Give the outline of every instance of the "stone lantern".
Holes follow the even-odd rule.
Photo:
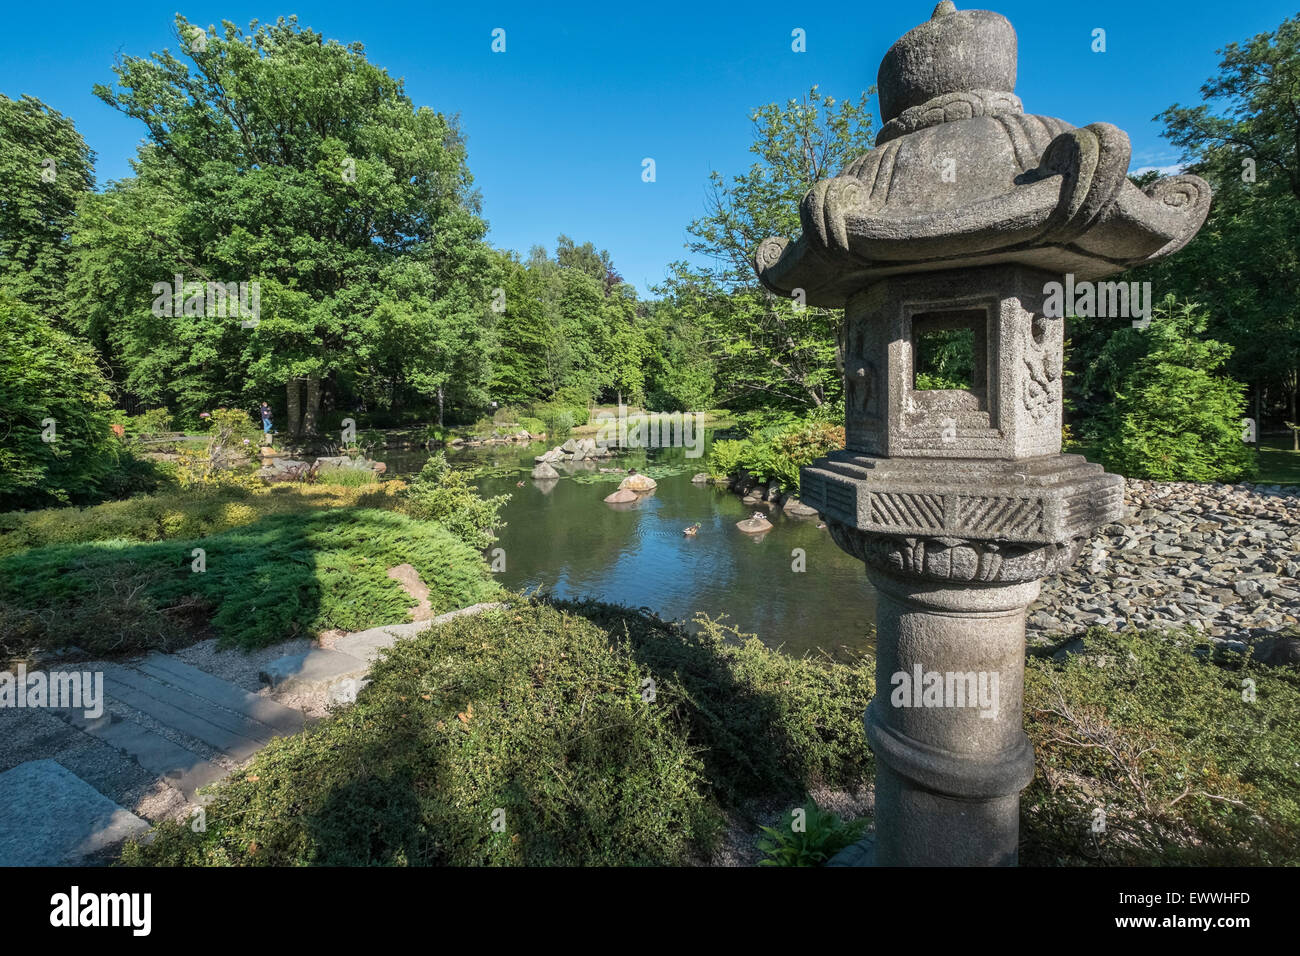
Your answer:
[[[877,75],[883,125],[873,149],[809,191],[801,203],[802,236],[764,240],[754,255],[759,279],[773,293],[845,312],[842,340],[846,394],[846,448],[803,469],[801,498],[818,509],[839,547],[862,560],[878,593],[877,689],[864,721],[877,760],[875,862],[882,865],[1013,865],[1017,860],[1019,793],[1032,780],[1035,756],[1022,724],[1025,613],[1045,578],[1067,568],[1096,529],[1123,517],[1123,481],[1077,455],[1061,455],[1063,310],[1046,305],[1052,283],[1091,284],[1114,296],[1118,284],[1095,280],[1176,252],[1196,234],[1209,210],[1210,187],[1196,176],[1170,176],[1140,190],[1127,177],[1131,147],[1125,133],[1105,123],[1076,128],[1056,118],[1026,114],[1015,91],[1016,33],[1004,17],[988,11],[958,11],[947,1],[888,50]],[[972,365],[963,388],[924,388],[917,377],[930,342],[965,342]]]

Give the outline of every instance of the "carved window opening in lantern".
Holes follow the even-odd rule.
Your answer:
[[[905,403],[907,424],[912,428],[939,428],[941,441],[948,432],[949,441],[956,429],[989,429],[994,426],[990,412],[988,377],[989,364],[990,314],[988,309],[975,307],[946,310],[919,311],[911,314],[907,354],[909,368],[905,378],[907,389]],[[935,348],[964,340],[969,343],[968,388],[925,387],[927,367]]]
[[[915,316],[913,320],[912,353],[913,391],[961,390],[972,391],[984,389],[987,375],[985,356],[977,353],[986,350],[988,343],[980,341],[985,317],[978,312],[962,313],[929,313]]]

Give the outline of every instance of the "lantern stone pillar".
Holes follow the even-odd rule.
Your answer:
[[[1103,122],[1079,130],[1057,119],[1026,114],[1015,93],[1016,37],[1008,21],[989,11],[959,11],[947,0],[887,52],[877,77],[884,125],[874,149],[810,190],[801,203],[802,236],[768,239],[754,252],[757,275],[768,290],[818,306],[844,309],[846,447],[802,469],[801,499],[819,511],[838,546],[862,561],[877,592],[877,690],[865,714],[866,735],[877,760],[874,862],[883,865],[1012,865],[1017,861],[1019,796],[1034,774],[1034,756],[1022,720],[1025,614],[1045,579],[1070,565],[1096,529],[1122,518],[1123,480],[1061,449],[1063,319],[1048,293],[1055,284],[1082,284],[1173,253],[1194,236],[1208,213],[1210,187],[1194,175],[1166,178],[1140,190],[1128,180],[1129,144],[1125,133]],[[969,343],[972,364],[964,387],[927,388],[919,375],[927,339]]]

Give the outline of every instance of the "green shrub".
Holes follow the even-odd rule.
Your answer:
[[[800,486],[800,468],[833,451],[844,447],[845,438],[843,426],[819,421],[799,421],[792,424],[769,426],[758,431],[745,440],[714,440],[710,453],[710,473],[716,477],[732,476],[743,468],[761,482],[776,481],[783,491],[797,492]]]
[[[562,407],[550,405],[544,405],[535,407],[534,412],[543,424],[543,429],[551,439],[560,439],[566,437],[575,426],[576,420],[571,410]]]
[[[0,295],[0,436],[0,509],[42,507],[60,503],[84,504],[102,500],[112,494],[111,479],[126,451],[111,430],[109,382],[101,370],[92,349],[79,340],[62,331],[27,306]]]
[[[711,444],[708,461],[710,476],[717,478],[724,478],[733,476],[740,469],[742,461],[748,450],[748,443],[742,440],[716,439]]]
[[[809,798],[788,814],[789,821],[777,827],[760,827],[766,838],[760,840],[758,846],[764,855],[759,865],[776,866],[820,866],[830,860],[835,854],[859,840],[866,830],[867,820],[844,821],[831,812],[821,809]]]
[[[860,668],[788,659],[755,641],[737,646],[716,637],[690,637],[682,629],[624,609],[600,605],[533,602],[458,620],[397,644],[377,663],[355,707],[332,716],[305,734],[277,740],[214,792],[203,834],[179,824],[161,824],[151,845],[132,844],[123,855],[126,863],[168,865],[678,865],[705,859],[735,801],[770,793],[799,794],[822,746],[807,746],[811,738],[852,735],[854,783],[871,769],[857,708],[836,705],[868,690]]]
[[[542,420],[538,418],[525,416],[520,419],[520,426],[532,435],[537,435],[546,431],[546,426]]]
[[[510,496],[503,495],[487,499],[480,498],[469,477],[451,467],[443,453],[438,453],[427,460],[420,473],[411,483],[405,494],[404,510],[414,517],[438,522],[471,547],[479,549],[490,547],[496,540],[495,531],[504,525],[498,514]]]
[[[1114,402],[1102,425],[1101,462],[1109,469],[1129,477],[1167,481],[1234,482],[1253,477],[1257,469],[1254,451],[1243,442],[1244,386],[1218,372],[1231,354],[1231,347],[1218,341],[1198,338],[1206,329],[1206,318],[1191,305],[1177,306],[1171,296],[1157,309],[1147,329],[1124,329],[1114,335],[1113,351],[1135,350],[1130,340],[1137,336],[1146,349],[1121,378]]]
[[[412,564],[430,590],[429,600],[436,613],[484,600],[498,592],[479,556],[440,526],[388,511],[335,509],[276,516],[203,538],[141,543],[114,541],[33,549],[0,560],[0,604],[6,608],[8,626],[0,630],[0,660],[30,652],[32,647],[53,648],[75,645],[93,653],[114,653],[172,646],[185,628],[164,626],[169,619],[210,624],[223,646],[258,647],[331,628],[353,631],[407,620],[415,602],[385,571],[402,563]],[[198,574],[193,566],[195,547],[204,549],[206,569]]]
[[[130,419],[131,425],[127,429],[129,434],[134,427],[134,433],[140,435],[155,435],[169,433],[173,431],[171,414],[167,408],[157,408],[148,410]]]
[[[335,714],[299,736],[279,739],[214,791],[204,834],[174,822],[157,826],[152,844],[127,846],[125,863],[166,865],[431,864],[676,864],[705,860],[725,815],[745,820],[749,800],[802,799],[812,787],[855,789],[874,772],[860,717],[874,686],[871,661],[854,664],[790,658],[703,616],[696,635],[644,613],[592,602],[531,602],[450,623],[397,645],[377,664],[355,707]],[[1231,660],[1218,664],[1196,653],[1199,637],[1174,633],[1117,634],[1098,628],[1088,633],[1082,655],[1030,658],[1026,671],[1025,727],[1037,752],[1037,775],[1023,795],[1021,861],[1029,865],[1296,864],[1300,854],[1300,671]],[[768,832],[765,851],[773,862],[811,862],[858,837],[862,825],[810,819],[805,837]],[[502,833],[491,828],[496,809],[505,810]]]

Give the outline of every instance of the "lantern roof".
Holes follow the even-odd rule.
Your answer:
[[[1193,175],[1166,176],[1141,189],[1128,179],[1131,148],[1127,134],[1111,124],[1097,122],[1080,129],[1053,117],[1026,114],[1014,91],[1017,65],[1016,32],[1000,14],[978,10],[958,11],[950,0],[943,0],[928,21],[905,34],[887,52],[878,71],[878,90],[884,124],[871,151],[851,162],[838,176],[816,183],[800,203],[802,233],[797,239],[768,238],[754,252],[754,264],[762,285],[785,298],[801,293],[808,305],[841,309],[849,296],[884,276],[1013,262],[1088,281],[1171,255],[1191,240],[1205,220],[1212,197],[1208,183]]]

